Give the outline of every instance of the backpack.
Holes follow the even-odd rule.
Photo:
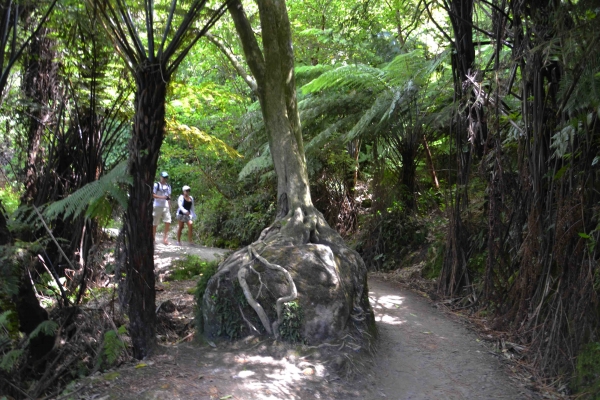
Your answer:
[[[160,188],[160,183],[155,181],[153,189],[153,193],[159,194],[158,193],[159,191],[162,192],[164,191]],[[169,192],[172,192],[169,184],[165,185],[169,188]]]

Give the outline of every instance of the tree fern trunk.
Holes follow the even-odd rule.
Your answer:
[[[152,186],[155,176],[159,152],[164,137],[165,119],[165,100],[167,83],[164,79],[165,75],[158,65],[147,62],[141,65],[136,76],[137,89],[135,103],[135,115],[130,147],[129,172],[133,179],[124,226],[126,238],[126,299],[130,320],[130,329],[135,357],[140,359],[151,353],[156,344],[155,329],[155,304],[154,247],[152,235]]]

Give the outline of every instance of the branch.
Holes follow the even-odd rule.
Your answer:
[[[258,86],[262,86],[260,82],[264,81],[265,69],[265,61],[257,40],[244,10],[240,0],[233,0],[228,3],[228,10],[234,22],[236,29],[240,38],[247,63],[251,71],[257,82]]]
[[[231,51],[222,41],[211,34],[206,33],[205,37],[219,49],[229,60],[237,72],[243,79],[252,91],[256,93],[257,89],[258,89],[256,81],[252,75],[248,74],[242,65]]]
[[[454,45],[454,41],[452,39],[442,28],[435,20],[433,17],[429,8],[429,4],[425,1],[425,8],[429,16],[429,18],[434,24],[442,34],[449,42],[452,45]]]

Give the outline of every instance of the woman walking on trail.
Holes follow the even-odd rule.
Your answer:
[[[181,247],[181,235],[184,225],[187,224],[188,228],[188,241],[191,245],[192,241],[192,227],[193,221],[196,217],[194,210],[194,200],[190,193],[190,187],[186,185],[182,187],[183,194],[179,196],[178,201],[178,208],[176,217],[178,221],[177,241],[177,245]]]

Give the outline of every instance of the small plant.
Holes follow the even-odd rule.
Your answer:
[[[282,339],[294,343],[300,343],[304,340],[301,333],[301,329],[303,321],[303,312],[300,305],[297,301],[293,301],[284,304],[283,311],[283,319],[282,323],[279,327],[279,332]]]
[[[98,361],[101,365],[104,364],[108,366],[114,364],[125,348],[125,343],[120,339],[119,335],[122,335],[126,333],[126,329],[125,326],[121,326],[118,331],[112,330],[107,331],[104,335],[104,339],[102,349],[102,355]]]
[[[573,388],[578,394],[583,394],[589,398],[597,399],[600,398],[600,343],[595,342],[584,345],[577,357],[577,362],[575,374],[573,381]]]
[[[207,287],[208,282],[213,275],[217,272],[218,266],[217,262],[213,262],[207,263],[203,262],[203,267],[202,271],[198,275],[198,279],[195,290],[196,307],[195,324],[199,332],[203,332],[203,324],[202,305],[203,297]]]
[[[175,261],[175,267],[170,278],[173,280],[187,280],[197,276],[199,276],[201,281],[207,282],[208,280],[216,271],[218,263],[217,261],[203,261],[200,257],[193,255],[187,255],[185,258]]]

